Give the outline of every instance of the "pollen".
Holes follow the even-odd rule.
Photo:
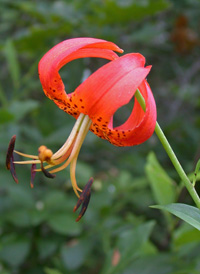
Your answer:
[[[51,157],[53,156],[53,152],[45,146],[43,145],[39,147],[38,152],[38,157],[41,162],[47,161],[45,162],[51,163]]]

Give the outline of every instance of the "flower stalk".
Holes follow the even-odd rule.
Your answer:
[[[158,123],[159,122],[156,122],[155,131],[161,143],[169,157],[177,172],[179,176],[183,182],[193,200],[198,208],[200,209],[200,199],[194,187],[194,186],[189,179],[181,165],[175,154],[166,137],[164,133]],[[140,104],[143,110],[145,111],[146,109],[145,101],[139,90],[137,89],[135,96]]]

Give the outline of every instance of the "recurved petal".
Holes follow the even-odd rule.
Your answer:
[[[126,122],[120,126],[113,129],[112,133],[109,137],[109,141],[117,146],[118,141],[120,146],[131,146],[140,144],[144,142],[151,137],[155,129],[157,114],[155,101],[151,90],[146,80],[145,79],[139,87],[139,89],[145,100],[146,104],[146,111],[144,112],[141,107],[137,100],[135,99],[134,107],[132,112],[130,116]]]
[[[93,122],[94,123],[98,124],[99,128],[102,125],[108,124],[112,116],[118,108],[126,104],[130,101],[139,85],[140,85],[150,71],[151,67],[144,67],[145,62],[145,58],[141,55],[137,53],[131,53],[123,56],[105,65],[99,69],[95,72],[80,85],[75,91],[71,98],[73,102],[77,102],[81,99],[83,101],[82,105],[83,109],[82,113],[89,115]]]
[[[67,100],[67,96],[63,82],[58,72],[62,66],[71,61],[79,58],[90,57],[99,57],[111,60],[115,59],[119,56],[113,51],[124,52],[120,48],[113,43],[104,40],[92,38],[74,38],[63,41],[55,46],[44,55],[40,61],[38,67],[40,80],[45,93],[49,98],[54,100],[55,98],[63,102]]]

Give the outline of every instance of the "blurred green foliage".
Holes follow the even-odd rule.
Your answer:
[[[139,147],[123,148],[115,147],[89,133],[81,150],[77,168],[77,178],[81,188],[92,175],[95,179],[90,205],[84,217],[79,223],[75,223],[76,215],[72,211],[77,199],[72,191],[68,172],[63,171],[52,181],[37,173],[34,190],[29,187],[30,168],[18,166],[17,171],[20,182],[17,186],[12,180],[10,173],[4,167],[8,142],[12,135],[17,134],[16,148],[21,151],[35,154],[39,145],[44,144],[55,151],[66,139],[75,120],[57,108],[55,104],[44,96],[37,74],[37,64],[44,53],[57,43],[67,38],[89,36],[113,41],[127,52],[140,52],[153,67],[148,79],[156,99],[158,111],[158,119],[177,155],[187,172],[192,172],[200,155],[200,104],[199,87],[200,57],[199,52],[200,0],[173,1],[169,0],[90,0],[86,1],[76,0],[44,1],[0,0],[0,7],[0,105],[0,163],[1,167],[0,178],[0,273],[5,274],[39,274],[92,273],[111,274],[194,274],[200,272],[200,232],[173,216],[148,207],[154,204],[164,205],[169,202],[191,203],[189,196],[182,185],[163,149],[155,136]],[[72,91],[81,81],[83,75],[93,71],[103,64],[101,60],[87,59],[73,62],[61,70],[67,91]],[[130,111],[130,105],[116,117],[116,123],[122,122]]]

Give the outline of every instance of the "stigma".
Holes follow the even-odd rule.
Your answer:
[[[61,171],[70,165],[70,177],[73,189],[76,195],[79,199],[79,203],[83,203],[84,210],[81,210],[78,221],[85,212],[86,209],[89,202],[90,193],[90,189],[93,181],[93,179],[89,179],[89,184],[87,183],[84,189],[79,188],[75,177],[77,159],[82,145],[85,138],[89,130],[92,123],[91,119],[86,115],[81,112],[69,136],[66,141],[60,149],[53,154],[52,150],[43,145],[38,148],[38,155],[31,155],[23,153],[14,149],[15,148],[16,134],[11,139],[8,148],[6,160],[6,167],[10,171],[15,182],[18,183],[18,179],[16,174],[15,165],[18,164],[20,165],[29,164],[31,165],[31,175],[30,184],[33,189],[34,185],[34,179],[37,172],[42,172],[46,177],[50,178],[54,178],[57,172]],[[20,161],[14,161],[14,153],[19,155],[28,159]],[[82,194],[80,197],[80,192]],[[85,189],[86,187],[87,191]]]

